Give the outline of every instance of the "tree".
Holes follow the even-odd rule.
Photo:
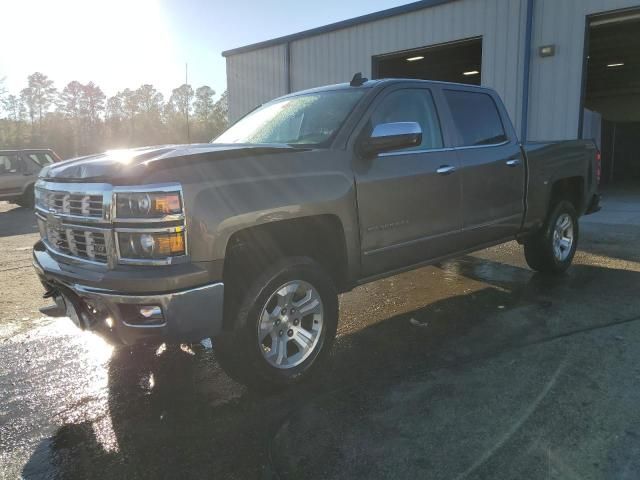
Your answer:
[[[191,86],[187,84],[184,84],[179,87],[172,90],[172,94],[170,98],[170,102],[175,106],[176,111],[186,116],[191,113],[192,107],[191,102],[194,94],[193,90]]]
[[[29,110],[29,114],[32,122],[32,128],[36,117],[38,120],[40,136],[42,133],[42,122],[44,115],[49,109],[55,99],[56,91],[52,81],[45,75],[39,72],[36,72],[28,77],[28,87],[24,89],[21,93]]]
[[[215,138],[228,128],[228,95],[226,90],[220,97],[214,106],[213,113],[213,121],[211,133],[212,138]]]
[[[83,114],[85,115],[90,124],[95,125],[99,122],[103,111],[105,110],[105,101],[106,97],[100,87],[91,82],[82,87],[81,105]]]
[[[127,88],[121,92],[118,92],[117,96],[119,96],[121,100],[124,117],[129,121],[129,141],[133,143],[135,140],[136,135],[135,128],[135,117],[139,110],[139,98],[136,92]]]
[[[145,84],[138,88],[135,93],[138,97],[139,111],[144,114],[155,115],[160,115],[164,101],[163,95],[156,90],[151,84]]]
[[[10,131],[7,132],[6,139],[7,143],[16,146],[20,146],[24,143],[23,132],[23,126],[26,115],[26,111],[25,106],[21,98],[14,95],[9,95],[2,99],[2,106],[7,115],[7,119],[10,123]]]
[[[73,138],[73,145],[74,155],[78,154],[81,141],[80,139],[82,104],[84,92],[84,87],[79,81],[72,81],[64,87],[59,96],[58,103],[58,109],[71,123],[71,127]]]
[[[194,109],[195,116],[198,121],[208,124],[211,122],[214,111],[215,101],[214,102],[215,91],[207,85],[199,87],[195,92]]]
[[[218,135],[227,125],[227,98],[226,91],[216,102],[214,89],[206,85],[194,90],[190,85],[184,84],[173,90],[168,102],[151,84],[144,84],[134,90],[128,88],[107,99],[99,86],[91,81],[85,85],[77,81],[70,81],[58,95],[52,81],[44,74],[37,72],[28,77],[28,85],[17,94],[6,94],[0,78],[0,144],[24,147],[48,146],[53,148],[65,158],[78,154],[85,154],[112,148],[127,148],[153,144],[178,143],[186,141],[208,141]]]

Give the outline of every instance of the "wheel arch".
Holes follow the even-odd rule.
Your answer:
[[[325,268],[332,279],[339,293],[350,289],[349,258],[344,227],[339,217],[333,214],[315,215],[269,222],[241,229],[231,235],[226,245],[223,272],[223,281],[227,286],[225,294],[225,303],[233,304],[233,286],[248,279],[280,258],[294,256],[302,256],[309,257]],[[233,329],[233,324],[225,323],[225,330]],[[232,315],[225,315],[226,321],[231,322]]]

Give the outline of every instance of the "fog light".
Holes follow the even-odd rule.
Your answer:
[[[143,306],[145,307],[140,307],[139,312],[142,317],[149,319],[149,318],[153,318],[162,317],[162,310],[160,306]]]
[[[105,323],[109,329],[112,329],[114,324],[113,319],[110,317],[108,317],[105,319]]]

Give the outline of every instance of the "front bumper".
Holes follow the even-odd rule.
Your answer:
[[[94,331],[116,343],[130,344],[168,340],[173,341],[193,342],[216,335],[222,331],[223,317],[224,283],[220,282],[207,284],[193,288],[159,293],[137,293],[133,295],[82,284],[63,275],[61,265],[46,251],[34,250],[33,264],[48,294],[56,303],[55,307],[43,309],[43,313],[55,316],[68,316],[82,329]],[[160,307],[162,314],[151,319],[143,317],[140,313],[140,307]]]

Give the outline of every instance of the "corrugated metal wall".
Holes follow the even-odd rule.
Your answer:
[[[482,84],[496,89],[502,96],[512,117],[519,120],[522,106],[521,91],[523,66],[524,30],[526,11],[526,0],[458,0],[419,11],[293,41],[290,45],[291,89],[295,91],[317,86],[348,81],[356,71],[362,71],[365,76],[371,76],[372,56],[479,36],[483,36]],[[279,46],[233,55],[227,58],[230,116],[234,120],[260,103],[286,93],[286,47]]]
[[[231,122],[236,120],[257,106],[269,100],[285,94],[287,86],[286,45],[277,45],[227,57],[226,61],[229,110],[229,115]]]
[[[479,36],[483,37],[482,84],[494,88],[501,95],[519,133],[521,120],[527,0],[458,0],[417,11],[292,41],[290,47],[291,89],[295,91],[317,86],[348,81],[355,72],[360,71],[370,77],[373,56]],[[579,124],[585,27],[587,15],[640,6],[640,0],[535,0],[531,60],[528,135],[529,140],[549,140],[577,138]],[[231,120],[235,120],[259,104],[286,93],[287,85],[287,59],[285,44],[230,56],[226,59]],[[538,46],[556,44],[556,56],[543,58],[538,56]]]
[[[536,0],[532,43],[531,86],[529,105],[529,140],[552,140],[576,138],[578,134],[580,111],[586,16],[626,8],[640,6],[639,0]],[[538,46],[556,44],[556,56],[543,58],[537,54]]]
[[[460,0],[426,9],[295,41],[291,45],[291,78],[293,91],[321,85],[348,81],[355,72],[360,71],[370,78],[373,56],[479,36],[483,37],[482,84],[495,88],[501,94],[510,113],[514,119],[520,117],[524,42],[524,20],[526,16],[526,0]]]

